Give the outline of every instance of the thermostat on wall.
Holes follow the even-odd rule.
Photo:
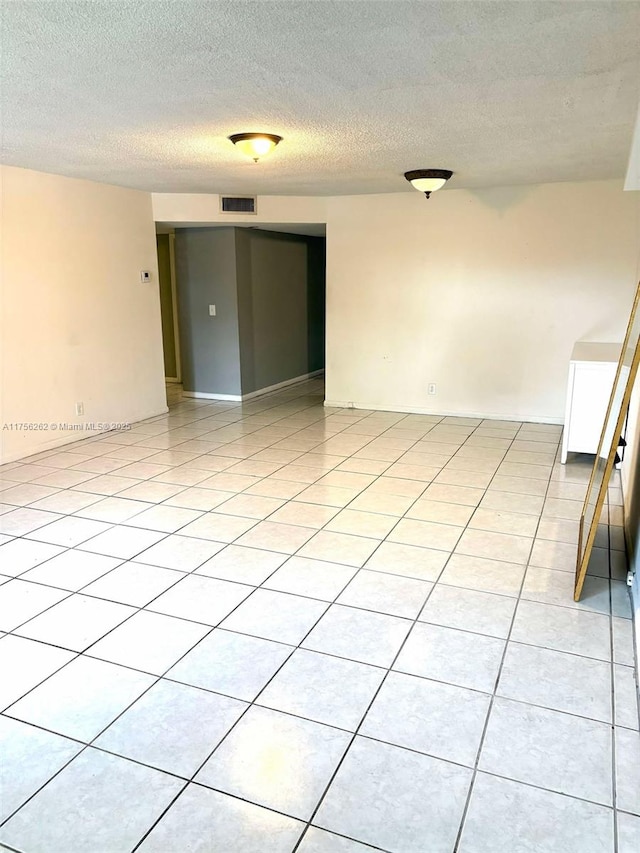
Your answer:
[[[142,283],[147,283],[151,281],[151,272],[149,271],[141,271],[140,274],[140,279]]]

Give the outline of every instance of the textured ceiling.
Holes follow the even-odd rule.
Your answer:
[[[538,0],[423,2],[360,0],[284,2],[277,0],[215,2],[8,0],[2,3],[3,163],[155,191],[261,193],[315,195],[413,191],[401,176],[406,169],[441,166],[455,171],[450,186],[477,187],[553,181],[624,177],[638,104],[640,73],[640,3],[633,0],[558,2]],[[225,138],[232,132],[262,130],[281,134],[285,139],[270,158],[257,166],[242,157]]]

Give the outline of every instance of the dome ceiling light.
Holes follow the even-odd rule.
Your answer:
[[[443,187],[448,180],[452,177],[453,172],[445,169],[420,169],[409,171],[404,173],[404,177],[408,180],[417,191],[424,192],[426,197],[429,198],[431,193]]]
[[[282,137],[274,134],[253,132],[248,132],[244,133],[237,133],[227,137],[241,152],[251,158],[257,163],[259,159],[263,158],[270,154],[282,139]]]

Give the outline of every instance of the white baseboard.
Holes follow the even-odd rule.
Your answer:
[[[324,369],[319,370],[293,378],[243,395],[242,396],[243,401],[274,392],[283,388],[304,382],[321,375],[324,373]]]
[[[0,460],[0,464],[6,464],[18,461],[26,460],[34,456],[71,444],[96,438],[104,434],[118,432],[115,430],[93,430],[86,432],[80,430],[60,435],[49,441],[40,443],[37,448],[31,448],[26,452],[15,451],[2,456]],[[132,427],[136,424],[167,413],[170,409],[166,406],[162,408],[141,416],[131,423]]]
[[[492,420],[511,420],[521,422],[528,422],[558,425],[563,425],[563,419],[528,415],[524,417],[519,415],[479,412],[444,411],[441,409],[412,406],[390,405],[375,403],[325,400],[324,407],[330,407],[352,409],[361,409],[375,411],[396,412],[404,414],[420,414],[440,416],[463,417]]]
[[[182,395],[185,397],[200,399],[207,399],[228,402],[242,402],[242,395],[217,394],[193,391],[187,391],[183,390]]]
[[[207,399],[230,402],[242,402],[277,391],[286,387],[298,384],[324,374],[324,369],[316,371],[295,377],[276,384],[259,389],[255,391],[240,395],[235,395],[217,394],[193,391],[183,391],[183,396],[201,399]]]

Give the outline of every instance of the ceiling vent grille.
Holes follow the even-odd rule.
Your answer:
[[[220,212],[224,213],[257,214],[257,200],[255,196],[228,196],[220,195]]]

